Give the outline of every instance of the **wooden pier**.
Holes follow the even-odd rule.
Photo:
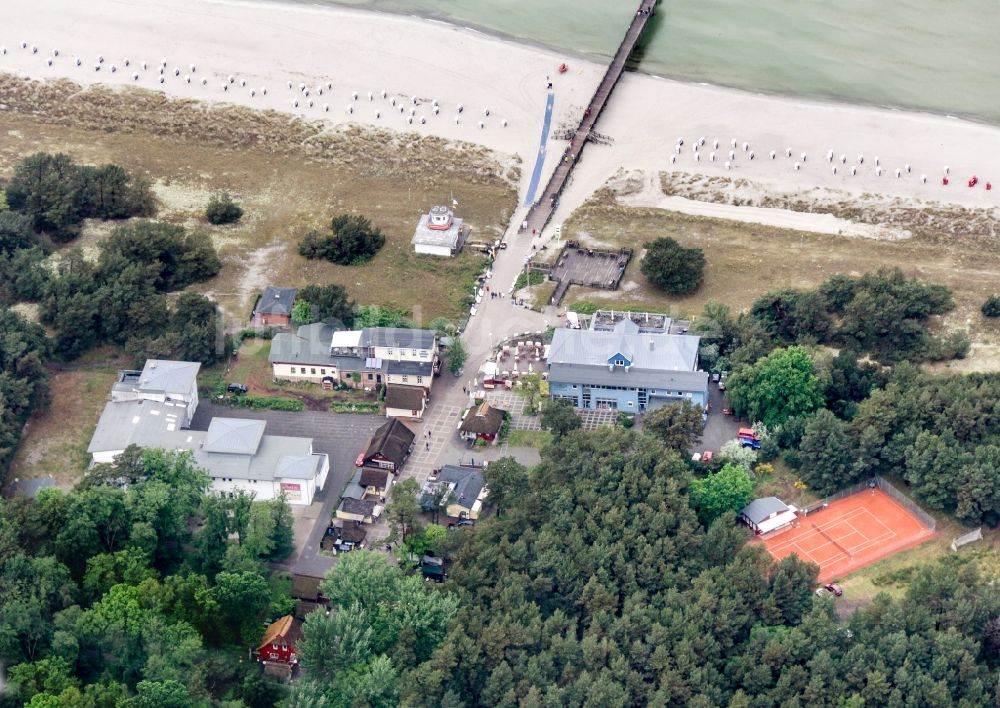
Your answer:
[[[558,199],[566,185],[586,143],[592,136],[594,127],[623,72],[628,59],[639,39],[659,0],[642,0],[617,51],[570,139],[565,153],[538,199],[530,208],[526,217],[528,233],[541,232],[549,221],[558,203]]]

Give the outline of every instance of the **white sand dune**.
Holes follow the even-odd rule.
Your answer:
[[[435,22],[350,9],[222,0],[36,0],[5,7],[0,33],[0,70],[38,78],[66,77],[85,84],[135,85],[177,96],[281,110],[338,125],[352,122],[476,142],[523,158],[522,193],[536,159],[549,77],[555,84],[553,128],[579,117],[605,66]],[[651,171],[669,169],[747,179],[783,194],[826,188],[985,207],[1000,205],[1000,129],[946,117],[767,96],[634,74],[624,77],[596,129],[614,139],[613,146],[589,145],[557,220],[621,168]],[[550,139],[545,177],[550,173],[564,144]],[[951,167],[951,185],[940,184],[945,165]],[[693,144],[702,136],[706,141],[696,162]],[[965,186],[974,173],[981,180],[975,189]],[[563,60],[571,66],[565,75],[555,70]],[[675,142],[681,136],[685,144],[675,157]],[[988,180],[996,180],[999,188],[986,192]],[[727,172],[728,151],[736,152]],[[876,176],[876,156],[883,172]],[[623,30],[630,17],[623,11]]]

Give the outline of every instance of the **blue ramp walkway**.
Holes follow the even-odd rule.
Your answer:
[[[545,158],[547,139],[549,132],[553,106],[554,102],[554,92],[550,91],[548,94],[540,142],[536,160],[526,195],[524,205],[529,206],[534,203],[535,196],[540,179],[541,173]]]

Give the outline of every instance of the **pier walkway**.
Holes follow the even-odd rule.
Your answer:
[[[531,207],[526,218],[528,232],[541,232],[551,217],[560,195],[565,187],[587,141],[625,67],[626,63],[659,0],[642,0],[617,51],[586,109],[582,118],[571,138],[565,153],[537,201]]]

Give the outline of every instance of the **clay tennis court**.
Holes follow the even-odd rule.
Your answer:
[[[935,535],[934,531],[926,527],[911,513],[879,489],[864,491],[831,503],[824,508],[799,517],[793,526],[768,534],[763,540],[766,548],[776,560],[795,553],[802,559],[816,563],[820,568],[819,581],[829,582],[898,552],[918,545]]]

